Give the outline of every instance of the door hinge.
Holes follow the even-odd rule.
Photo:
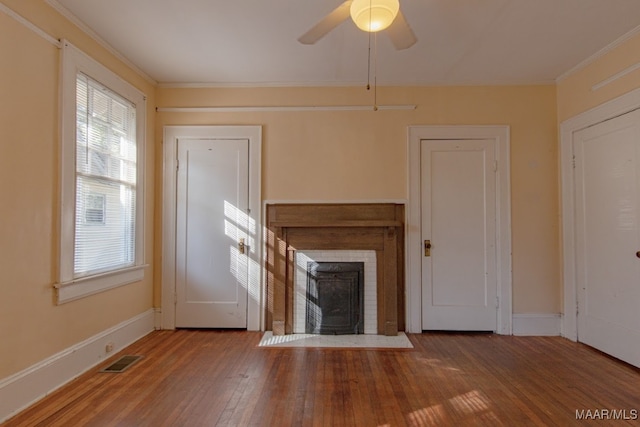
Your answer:
[[[498,170],[498,161],[496,160],[494,160],[494,172],[497,172]]]
[[[177,296],[177,292],[174,292],[174,305],[177,305],[178,300]]]
[[[576,168],[576,158],[574,154],[572,157],[571,163],[572,165],[573,170],[574,169]]]
[[[176,171],[179,171],[179,159],[176,159]]]

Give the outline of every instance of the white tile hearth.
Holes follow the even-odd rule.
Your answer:
[[[273,336],[272,331],[267,331],[263,336],[258,347],[277,347],[300,348],[369,348],[410,349],[414,347],[404,332],[399,332],[397,336],[369,335],[362,334],[354,335],[327,335],[305,334],[294,334],[279,336]]]

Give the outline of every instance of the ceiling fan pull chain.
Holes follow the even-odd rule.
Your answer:
[[[377,101],[377,34],[378,33],[374,34],[374,68],[373,72],[374,88],[374,101],[373,110],[376,111],[378,110]]]
[[[370,91],[370,87],[371,67],[371,40],[372,34],[370,31],[368,34],[368,56],[367,63],[368,67],[367,68],[367,84],[366,89]]]

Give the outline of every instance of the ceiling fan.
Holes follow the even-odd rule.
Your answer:
[[[301,44],[314,44],[344,21],[350,17],[361,30],[368,32],[374,32],[385,30],[395,48],[399,50],[406,49],[414,45],[418,41],[399,8],[399,0],[346,0],[322,19],[308,31],[297,39]]]

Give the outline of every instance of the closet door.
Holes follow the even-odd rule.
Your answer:
[[[640,367],[640,243],[639,222],[640,180],[639,160],[640,156],[640,109],[577,132],[574,136],[575,173],[576,229],[577,238],[576,253],[578,308],[578,340],[632,364]]]

